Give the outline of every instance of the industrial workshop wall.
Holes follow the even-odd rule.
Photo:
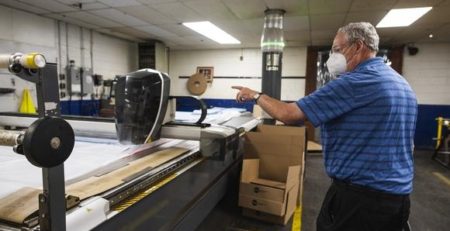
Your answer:
[[[214,67],[214,78],[212,83],[209,83],[206,92],[200,97],[204,98],[215,99],[234,100],[236,92],[230,86],[237,85],[247,86],[256,90],[261,90],[262,58],[262,54],[259,48],[251,49],[232,49],[210,50],[180,50],[170,51],[169,70],[169,74],[172,82],[171,94],[181,96],[190,95],[186,88],[186,84],[188,77],[195,73],[198,66],[209,66]],[[283,54],[282,81],[281,100],[297,100],[304,96],[306,61],[306,47],[288,47]]]
[[[435,118],[441,116],[449,118],[450,116],[450,43],[419,43],[414,45],[419,49],[416,55],[410,55],[406,48],[404,52],[403,74],[417,95],[419,105],[417,126],[415,140],[416,147],[423,148],[432,148],[434,144],[432,138],[436,136],[436,123]]]
[[[49,62],[58,62],[58,72],[63,73],[68,60],[75,60],[75,65],[89,68],[93,68],[94,73],[102,75],[107,79],[114,78],[115,75],[127,73],[137,69],[137,44],[132,42],[102,34],[74,25],[69,24],[52,19],[5,7],[0,6],[0,53],[27,52],[39,52],[43,53]],[[35,90],[33,85],[18,78],[14,77],[4,70],[0,70],[0,88],[12,88],[16,89],[15,93],[9,94],[0,94],[0,111],[17,111],[18,106],[22,93],[24,87],[30,88],[36,104]]]
[[[50,61],[55,61],[57,56],[55,29],[55,25],[53,20],[45,18],[0,6],[0,53],[11,53],[19,51],[24,52],[30,52],[32,51],[43,52]],[[17,111],[23,88],[28,88],[34,99],[36,105],[36,93],[34,84],[13,76],[6,70],[0,68],[0,88],[11,88],[15,89],[15,93],[4,94],[0,94],[0,111]]]
[[[59,62],[62,72],[69,60],[74,60],[77,67],[93,68],[93,73],[102,75],[106,79],[113,79],[115,75],[124,74],[137,69],[137,43],[124,40],[95,32],[91,30],[59,21],[56,24],[57,47],[61,57]]]

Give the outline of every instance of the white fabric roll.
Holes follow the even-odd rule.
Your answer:
[[[10,64],[10,59],[11,55],[9,54],[0,54],[0,68],[8,68]]]

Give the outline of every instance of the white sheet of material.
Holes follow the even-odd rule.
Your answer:
[[[69,180],[80,176],[91,171],[108,164],[130,154],[127,150],[135,147],[122,145],[114,140],[110,140],[90,138],[86,139],[81,138],[77,138],[75,144],[74,150],[64,165],[65,169],[65,179]],[[4,146],[0,146],[0,198],[5,196],[25,186],[42,188],[42,170],[28,162],[25,156],[19,155],[13,152],[12,147]]]
[[[242,112],[245,112],[246,110],[242,108],[229,108],[213,107],[215,108],[207,109],[207,115],[204,121],[203,120],[204,123],[217,124],[221,124],[231,119],[231,118],[240,116]],[[193,112],[189,112],[177,111],[175,115],[175,119],[176,121],[192,123],[196,122],[200,118],[201,112],[200,110],[194,110]]]
[[[117,140],[81,137],[76,137],[75,146],[69,158],[64,162],[65,178],[66,182],[108,165],[124,157],[129,156],[143,149],[158,145],[162,148],[169,148],[181,143],[185,147],[193,150],[199,147],[199,141],[186,141],[174,139],[161,139],[149,144],[137,145],[122,145]],[[0,199],[18,190],[23,187],[29,187],[42,188],[42,170],[28,162],[25,156],[14,153],[12,147],[4,146],[0,146]]]
[[[77,209],[72,211],[67,214],[66,219],[66,231],[83,231],[90,230],[107,219],[107,214],[109,211],[109,201],[100,197],[94,197],[82,202],[77,208]]]

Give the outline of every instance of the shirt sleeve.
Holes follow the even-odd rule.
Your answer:
[[[355,106],[355,101],[353,95],[353,91],[351,83],[343,76],[330,82],[323,87],[317,90],[311,94],[301,99],[296,102],[299,107],[305,114],[308,119],[315,127],[334,119],[352,110]]]

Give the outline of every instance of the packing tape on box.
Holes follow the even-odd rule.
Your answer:
[[[200,95],[204,93],[206,91],[207,85],[206,77],[203,74],[197,73],[190,77],[187,83],[187,88],[189,92],[193,95]]]

